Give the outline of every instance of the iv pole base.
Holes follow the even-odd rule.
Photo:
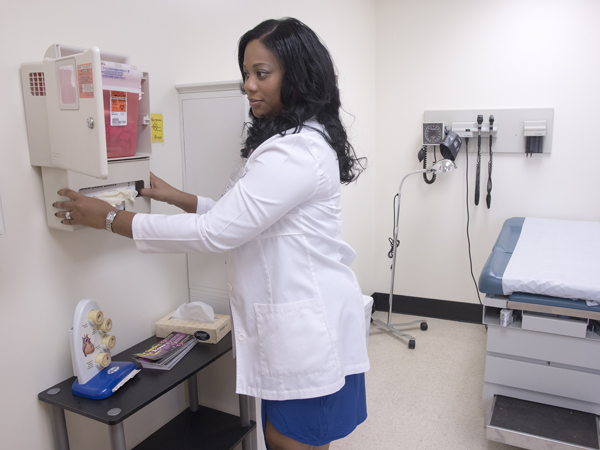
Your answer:
[[[420,323],[421,330],[425,331],[428,328],[426,320],[416,320],[408,323],[396,324],[391,324],[389,325],[378,319],[372,319],[373,323],[398,336],[402,338],[408,338],[408,349],[415,349],[416,344],[416,340],[414,337],[395,328],[397,326],[406,326],[415,324]]]

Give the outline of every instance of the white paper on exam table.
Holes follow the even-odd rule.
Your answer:
[[[502,286],[505,295],[520,292],[562,298],[587,300],[588,305],[600,303],[600,279],[597,275],[600,271],[600,260],[597,256],[600,252],[600,223],[578,221],[526,218],[517,244],[502,278]]]

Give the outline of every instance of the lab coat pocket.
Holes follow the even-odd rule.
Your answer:
[[[336,359],[320,299],[316,298],[284,304],[254,304],[257,321],[262,375],[274,377],[286,377],[304,374],[310,374],[330,370],[336,367]]]

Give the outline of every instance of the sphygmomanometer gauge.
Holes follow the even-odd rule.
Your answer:
[[[423,145],[439,145],[442,143],[444,136],[444,123],[423,123]]]

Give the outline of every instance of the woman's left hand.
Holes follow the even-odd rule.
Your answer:
[[[70,198],[70,201],[63,201],[55,202],[52,206],[62,211],[55,213],[56,216],[62,219],[62,223],[68,225],[79,225],[99,229],[105,229],[106,225],[106,218],[109,212],[113,210],[113,206],[103,200],[87,197],[69,189],[60,189],[57,194]]]

